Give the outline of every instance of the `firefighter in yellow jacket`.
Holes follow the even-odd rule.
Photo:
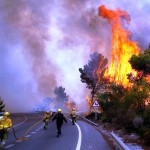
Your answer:
[[[50,112],[46,112],[44,115],[43,119],[44,125],[44,130],[47,130],[48,126],[48,122],[49,123],[51,118],[53,114],[51,111]]]
[[[4,112],[4,114],[2,118],[0,120],[0,134],[1,142],[1,146],[4,146],[8,137],[8,135],[9,131],[12,126],[12,120],[10,118],[10,113],[8,112]]]
[[[76,121],[76,112],[75,108],[72,108],[71,115],[72,121],[72,125],[74,125]]]

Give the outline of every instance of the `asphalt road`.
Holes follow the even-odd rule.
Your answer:
[[[99,132],[95,128],[88,124],[82,121],[78,120],[77,121],[76,125],[72,125],[70,120],[68,118],[68,124],[64,123],[62,127],[62,134],[58,139],[56,136],[56,125],[55,121],[50,123],[48,127],[48,130],[43,130],[43,122],[37,123],[42,119],[42,115],[37,113],[35,114],[17,114],[13,116],[12,117],[14,127],[17,138],[22,137],[23,134],[25,136],[17,141],[11,129],[9,135],[7,142],[3,149],[14,150],[111,150],[110,146],[107,143]]]

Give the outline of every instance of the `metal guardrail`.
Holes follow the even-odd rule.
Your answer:
[[[78,116],[87,122],[95,126],[97,126],[99,125],[95,123],[80,115],[78,115]]]
[[[104,133],[104,132],[101,127],[97,124],[91,121],[80,115],[78,115],[81,119],[82,117],[82,121],[83,120],[92,125],[93,125],[104,134],[110,137],[112,137],[113,141],[115,145],[115,149],[118,150],[130,150],[123,142],[112,130],[111,135]]]
[[[107,136],[111,137],[111,135],[107,132],[104,131],[102,127],[101,127],[97,124],[91,121],[80,115],[78,115],[81,119],[90,124],[94,126],[95,126],[96,129],[99,130],[99,131]]]
[[[116,147],[114,148],[117,150],[130,150],[123,142],[112,130],[111,135],[112,137]]]

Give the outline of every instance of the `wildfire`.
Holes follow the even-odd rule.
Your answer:
[[[88,103],[90,107],[91,108],[93,104],[92,101],[89,96],[86,96],[85,98]]]
[[[77,107],[75,103],[75,102],[68,100],[65,104],[69,112],[70,111],[71,111],[72,108],[75,108],[77,111]]]
[[[140,50],[140,49],[137,45],[137,43],[129,40],[129,36],[130,32],[125,29],[122,24],[123,19],[129,23],[130,19],[128,14],[127,13],[127,12],[120,10],[113,11],[105,8],[105,6],[100,6],[99,9],[100,14],[99,15],[108,20],[111,26],[112,30],[112,41],[111,46],[112,44],[111,51],[111,56],[110,63],[107,70],[105,72],[104,76],[110,80],[122,85],[127,86],[129,82],[127,78],[127,74],[129,73],[133,73],[131,74],[136,75],[136,73],[131,67],[130,63],[128,62],[132,55],[138,55]]]

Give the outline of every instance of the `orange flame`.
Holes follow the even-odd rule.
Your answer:
[[[90,107],[91,108],[93,104],[92,101],[89,96],[86,96],[85,99],[88,103]]]
[[[149,74],[146,78],[146,81],[150,83],[150,76]]]
[[[68,111],[71,111],[72,108],[75,108],[77,111],[77,106],[76,105],[73,101],[69,100],[66,102],[65,101],[66,108],[67,106]]]
[[[136,75],[136,73],[131,67],[130,63],[128,62],[132,55],[138,55],[140,50],[140,48],[138,47],[136,42],[133,42],[129,40],[129,31],[126,30],[122,25],[122,19],[125,19],[129,24],[130,19],[128,14],[127,13],[127,12],[120,10],[113,11],[105,8],[105,6],[100,6],[99,8],[100,16],[104,17],[104,18],[108,19],[109,22],[112,28],[112,41],[111,56],[110,63],[107,70],[105,72],[104,76],[110,80],[116,82],[117,84],[121,84],[125,86],[127,86],[129,82],[127,78],[127,74],[130,73]]]

